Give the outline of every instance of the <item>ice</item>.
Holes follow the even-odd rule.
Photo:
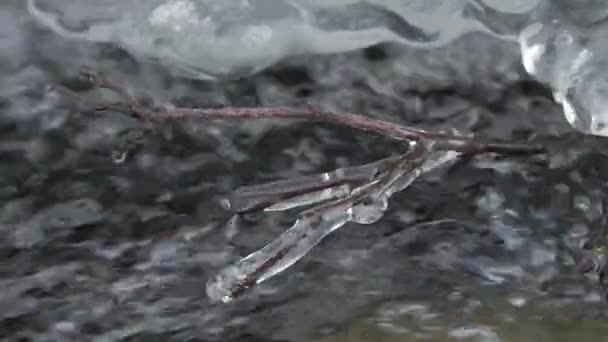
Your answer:
[[[531,18],[530,23],[518,34],[523,66],[530,75],[552,88],[555,101],[562,105],[565,117],[572,126],[585,133],[604,136],[608,136],[608,96],[608,76],[606,72],[608,64],[608,27],[605,20],[608,15],[608,2],[595,0],[581,0],[577,1],[556,0],[544,2]]]
[[[606,53],[608,49],[608,26],[602,25],[592,30],[574,25],[557,18],[549,18],[542,22],[538,22],[529,26],[520,33],[520,44],[523,64],[527,72],[538,80],[547,84],[553,89],[555,101],[562,105],[565,117],[572,126],[586,133],[608,136],[608,75],[605,71],[608,64]]]
[[[345,193],[350,191],[353,186],[370,180],[382,165],[397,160],[397,157],[389,157],[369,164],[340,168],[330,172],[300,176],[263,184],[242,187],[236,190],[228,202],[228,207],[237,212],[245,212],[255,209],[263,208],[267,211],[281,211],[291,209],[296,207],[314,204],[334,198],[342,197]],[[266,206],[270,201],[277,201],[274,205]]]
[[[488,342],[500,342],[502,341],[496,332],[492,331],[492,327],[486,326],[462,326],[450,330],[448,334],[451,337],[461,340],[474,340]]]
[[[309,205],[347,196],[351,191],[351,187],[347,184],[337,186],[301,195],[279,202],[264,209],[266,211],[283,211],[297,207]]]
[[[455,159],[460,154],[434,150],[430,142],[411,143],[409,152],[403,155],[384,159],[379,162],[360,167],[340,169],[333,172],[306,177],[311,181],[328,181],[335,178],[344,179],[345,175],[364,171],[373,171],[374,177],[350,191],[350,187],[333,187],[315,191],[280,201],[265,209],[282,210],[302,205],[322,202],[319,205],[303,212],[293,226],[276,239],[261,249],[225,268],[213,279],[208,282],[206,288],[208,296],[214,301],[230,302],[248,289],[286,269],[304,256],[327,235],[349,222],[364,224],[373,224],[383,217],[388,207],[388,201],[393,194],[407,187],[420,175]],[[298,189],[310,189],[301,178],[295,182],[281,181],[287,185],[297,185]],[[255,187],[254,194],[263,194],[262,189],[271,189],[270,185],[260,185]],[[343,192],[336,192],[341,188]]]
[[[250,75],[292,55],[337,53],[366,47],[383,42],[391,42],[419,48],[431,48],[444,45],[470,32],[481,32],[519,44],[522,65],[529,74],[554,89],[554,100],[562,105],[564,114],[572,126],[588,134],[608,136],[608,77],[607,73],[608,25],[604,20],[608,15],[608,2],[599,0],[364,0],[253,0],[28,0],[28,12],[45,26],[65,37],[90,41],[115,43],[139,58],[168,65],[179,75],[198,79],[233,78]]]
[[[312,249],[322,239],[331,232],[342,226],[350,220],[352,214],[347,205],[341,205],[320,214],[304,215],[290,228],[280,236],[260,250],[253,253],[242,259],[237,263],[226,268],[207,284],[207,293],[210,298],[215,301],[229,302],[243,291],[267,279],[289,267]]]
[[[483,17],[487,10],[503,11],[510,19],[513,14],[524,13],[535,7],[538,0],[517,1],[431,0],[235,0],[150,0],[146,1],[126,0],[28,0],[28,10],[38,21],[62,36],[90,41],[115,43],[137,56],[158,61],[174,68],[182,75],[197,78],[234,77],[254,73],[288,56],[306,53],[334,53],[356,49],[383,42],[395,42],[417,46],[439,46],[471,31],[484,31],[506,39],[514,35],[513,29],[493,28],[493,21]]]
[[[375,223],[383,217],[385,212],[388,207],[388,199],[386,196],[382,196],[382,197],[372,200],[361,203],[356,205],[352,207],[352,221],[361,224],[368,224]]]

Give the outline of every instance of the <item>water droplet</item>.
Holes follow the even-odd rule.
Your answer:
[[[116,164],[121,164],[125,162],[127,158],[128,154],[128,152],[126,151],[113,151],[112,154],[112,161]]]

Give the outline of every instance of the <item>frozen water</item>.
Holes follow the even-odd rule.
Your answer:
[[[388,199],[384,196],[369,201],[365,201],[352,207],[352,221],[357,223],[364,224],[369,224],[374,223],[381,219],[385,212],[388,207]]]
[[[279,202],[268,207],[264,211],[283,211],[297,207],[309,205],[330,200],[347,196],[351,190],[349,185],[346,184],[337,186],[297,196],[287,200]]]
[[[371,179],[381,165],[394,161],[397,157],[389,157],[369,164],[340,168],[330,172],[294,177],[268,183],[242,187],[236,190],[227,204],[229,208],[239,212],[254,208],[271,200],[282,199],[264,210],[268,211],[283,211],[297,207],[309,205],[345,196],[351,191],[352,187],[342,182],[362,183]],[[317,192],[312,190],[319,189]]]
[[[347,186],[338,186],[312,192],[277,202],[265,210],[284,210],[295,207],[334,199],[334,201],[315,207],[304,212],[291,228],[260,250],[253,253],[234,264],[227,267],[207,284],[207,293],[211,300],[216,301],[229,302],[246,290],[286,269],[304,256],[327,235],[349,222],[364,224],[373,224],[383,217],[388,207],[388,201],[394,193],[407,187],[420,175],[455,159],[459,153],[443,152],[433,152],[429,144],[412,142],[409,152],[397,158],[387,158],[375,163],[375,168],[379,173],[375,178],[352,190]],[[324,182],[336,177],[342,177],[346,174],[369,169],[369,164],[358,168],[347,168],[328,173],[307,177],[313,181],[318,181],[319,176]],[[298,186],[305,189],[305,183],[297,182]],[[258,192],[269,185],[259,185]]]
[[[242,291],[273,276],[287,268],[297,261],[306,254],[320,241],[328,234],[342,226],[350,220],[352,215],[347,205],[341,205],[318,214],[308,215],[303,215],[294,225],[273,241],[260,250],[253,253],[242,259],[234,265],[228,266],[207,284],[207,293],[210,298],[215,301],[229,302]]]
[[[565,117],[572,126],[583,132],[597,135],[608,136],[608,113],[607,109],[608,77],[605,71],[608,64],[606,56],[606,45],[608,38],[608,27],[605,22],[608,11],[608,2],[593,0],[568,1],[564,0],[545,1],[531,16],[529,25],[520,32],[519,39],[523,66],[529,74],[552,88],[555,100],[562,105]]]
[[[510,1],[488,0],[332,0],[152,0],[148,1],[122,0],[87,1],[67,0],[28,0],[29,13],[57,33],[70,38],[118,44],[136,56],[168,65],[180,75],[195,78],[239,77],[257,72],[289,56],[308,53],[318,54],[342,52],[370,46],[382,42],[392,42],[410,46],[428,48],[443,45],[469,32],[485,32],[498,38],[519,42],[523,65],[528,73],[553,89],[555,100],[562,104],[565,116],[574,127],[586,133],[607,136],[608,112],[606,102],[608,86],[606,47],[608,28],[604,20],[608,14],[608,3],[602,0],[526,0]]]
[[[578,26],[562,16],[554,15],[546,18],[529,26],[520,33],[520,44],[523,64],[527,72],[542,82],[546,83],[553,89],[555,100],[562,105],[565,116],[572,126],[584,132],[604,136],[608,135],[608,115],[606,99],[608,94],[608,75],[604,72],[608,63],[606,56],[606,48],[608,41],[608,27],[600,23],[591,28]]]
[[[498,28],[490,27],[492,22],[484,23],[483,11],[493,9],[510,15],[529,11],[538,1],[513,1],[508,4],[496,1],[447,0],[374,0],[370,1],[352,0],[323,1],[317,0],[183,0],[122,1],[28,0],[28,8],[31,14],[56,32],[67,37],[92,41],[117,43],[135,55],[155,59],[172,66],[188,77],[204,78],[250,74],[270,65],[287,56],[305,53],[333,53],[351,50],[389,41],[418,46],[438,46],[471,31],[483,31],[502,36]]]

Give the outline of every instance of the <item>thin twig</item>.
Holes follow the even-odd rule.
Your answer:
[[[128,113],[140,119],[161,121],[168,120],[249,120],[276,119],[307,120],[306,121],[327,123],[374,133],[399,140],[433,140],[436,144],[435,149],[451,150],[467,154],[485,153],[489,152],[513,155],[541,153],[545,151],[543,146],[530,144],[485,143],[471,137],[431,131],[410,127],[368,117],[360,114],[344,112],[337,113],[309,106],[303,108],[283,107],[252,107],[194,108],[175,107],[168,105],[151,108],[144,105],[121,86],[104,78],[89,67],[83,67],[80,74],[95,86],[112,90],[122,97],[125,102],[121,103],[103,104],[96,107],[96,111],[112,110]]]
[[[207,290],[211,295],[212,299],[228,302],[239,297],[247,290],[288,264],[293,263],[305,255],[317,242],[310,243],[306,241],[319,241],[338,227],[352,221],[360,223],[356,207],[360,205],[374,205],[373,202],[386,200],[390,197],[391,189],[398,185],[398,181],[403,179],[406,174],[408,184],[419,174],[412,171],[422,168],[429,155],[433,153],[433,144],[420,143],[413,146],[410,151],[400,156],[394,163],[389,162],[378,176],[369,182],[338,198],[318,205],[301,213],[300,218],[288,231],[262,249],[249,255],[233,265],[228,267],[207,285]],[[345,216],[328,229],[319,228],[324,220],[331,220],[324,217],[331,216]]]
[[[484,143],[473,138],[443,133],[439,133],[400,125],[386,121],[374,119],[360,114],[346,112],[342,113],[321,110],[311,107],[302,108],[284,107],[237,107],[207,108],[159,107],[151,110],[138,106],[115,106],[111,109],[132,113],[139,117],[151,117],[156,120],[244,120],[281,119],[304,120],[314,122],[328,123],[374,133],[399,140],[436,140],[438,149],[451,150],[469,154],[485,153],[489,152],[513,155],[528,154],[534,154],[544,152],[544,148],[540,145],[524,144]]]

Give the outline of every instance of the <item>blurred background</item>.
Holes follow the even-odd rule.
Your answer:
[[[135,1],[37,1],[3,0],[0,9],[0,338],[9,341],[571,341],[608,341],[608,326],[597,272],[583,274],[575,268],[582,254],[594,254],[600,261],[608,245],[605,210],[608,161],[605,138],[584,131],[602,132],[584,109],[568,117],[568,87],[581,78],[545,77],[524,64],[518,30],[531,20],[549,20],[526,11],[533,7],[519,0],[524,18],[495,4],[473,18],[485,25],[459,30],[456,21],[435,21],[432,27],[398,18],[386,21],[396,11],[374,17],[370,8],[353,8],[371,18],[365,29],[392,22],[389,30],[371,31],[361,35],[327,35],[295,30],[270,46],[308,37],[304,44],[233,61],[231,56],[247,55],[247,44],[197,45],[173,25],[171,36],[138,24],[166,20],[166,12],[157,12],[162,1],[148,1],[138,12]],[[53,83],[79,84],[74,80],[82,64],[87,64],[154,101],[192,107],[314,105],[331,110],[355,112],[396,123],[439,130],[453,127],[490,139],[543,143],[550,151],[545,155],[513,158],[481,156],[425,176],[391,199],[388,213],[374,225],[348,224],[327,238],[298,263],[232,304],[211,304],[205,292],[205,283],[222,267],[262,247],[291,225],[296,213],[260,215],[246,219],[237,227],[225,226],[231,215],[220,203],[237,187],[370,162],[400,152],[400,144],[378,136],[322,124],[274,122],[270,121],[170,123],[150,133],[130,117],[113,112],[97,116],[70,104],[48,89]],[[457,12],[464,18],[492,1],[455,1],[447,5],[431,0],[410,18],[426,18],[419,13],[441,14],[445,20]],[[296,7],[295,18],[311,19],[301,13],[318,14],[295,6],[304,2],[281,1]],[[336,21],[315,20],[338,30],[353,23]],[[265,1],[256,10],[266,13],[279,2]],[[215,58],[200,53],[211,46],[217,48]],[[298,26],[288,22],[272,29]],[[256,40],[268,34],[257,30]]]

